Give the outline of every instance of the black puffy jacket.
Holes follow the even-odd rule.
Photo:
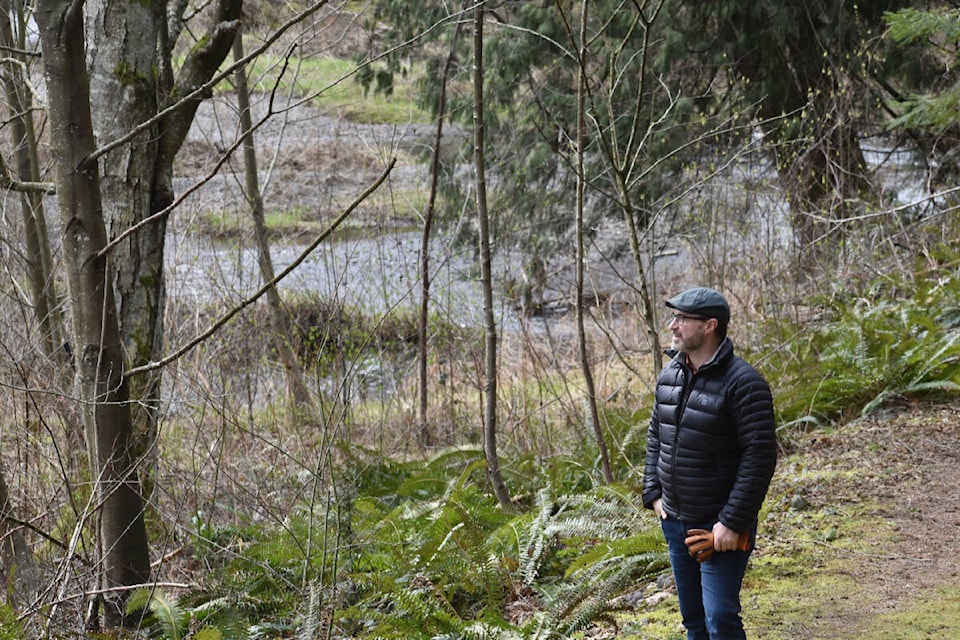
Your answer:
[[[713,358],[694,374],[686,362],[685,354],[667,350],[671,359],[658,376],[654,406],[649,427],[643,486],[643,502],[649,509],[656,498],[662,498],[662,507],[669,516],[691,523],[718,520],[730,529],[740,532],[748,530],[756,520],[776,465],[777,448],[772,396],[768,384],[752,366],[734,354],[732,342],[726,338]]]

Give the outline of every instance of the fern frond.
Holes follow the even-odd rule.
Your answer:
[[[452,469],[462,469],[463,467],[483,458],[484,454],[482,448],[475,446],[467,446],[465,445],[442,450],[436,453],[426,461],[426,468],[433,472],[444,471],[448,471]]]
[[[628,558],[639,562],[654,563],[661,562],[668,559],[665,544],[661,535],[656,531],[651,529],[626,538],[607,540],[581,553],[569,566],[567,572],[568,577],[589,566],[608,561],[612,558]]]
[[[545,621],[551,623],[554,631],[559,633],[561,637],[568,637],[585,628],[603,615],[619,608],[618,596],[638,582],[643,576],[658,573],[669,563],[665,553],[652,552],[629,557],[611,556],[604,561],[588,565],[574,575],[576,579],[568,582],[551,607]]]
[[[309,585],[309,596],[307,610],[304,615],[297,635],[300,640],[312,640],[320,636],[320,632],[322,624],[322,600],[320,590],[322,586],[318,582],[314,582]]]
[[[483,622],[477,622],[464,627],[460,633],[454,636],[450,636],[450,640],[524,640],[522,636],[514,630]]]
[[[520,548],[520,575],[525,585],[533,585],[539,573],[540,564],[546,545],[546,529],[551,518],[556,504],[549,489],[545,488],[537,491],[535,507],[535,515],[527,530]]]
[[[189,612],[184,610],[179,604],[176,598],[158,588],[142,588],[134,591],[128,600],[126,606],[126,613],[131,614],[139,610],[145,609],[149,611],[168,637],[174,640],[181,640],[181,639],[189,621]]]

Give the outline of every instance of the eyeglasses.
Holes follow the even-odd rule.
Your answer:
[[[688,320],[706,321],[708,318],[700,316],[681,314],[673,314],[668,319],[666,325],[669,326],[676,322],[678,326],[683,326]]]

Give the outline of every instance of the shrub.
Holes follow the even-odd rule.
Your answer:
[[[876,283],[862,295],[822,301],[819,318],[805,326],[793,326],[794,336],[782,361],[788,363],[773,381],[781,423],[788,428],[800,425],[820,425],[866,414],[895,399],[937,396],[960,391],[960,277],[957,272],[948,275],[938,272],[919,279],[909,287],[896,287],[886,280]]]

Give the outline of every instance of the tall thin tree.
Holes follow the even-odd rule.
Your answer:
[[[428,423],[428,332],[431,278],[430,263],[430,244],[435,213],[436,199],[439,187],[441,147],[446,110],[447,79],[462,29],[462,20],[457,19],[449,50],[440,71],[438,104],[437,105],[437,122],[430,164],[430,187],[427,204],[424,215],[420,252],[421,299],[418,327],[419,418],[420,422],[418,437],[421,446],[428,446],[433,443]],[[466,5],[465,0],[461,12]]]
[[[483,430],[484,436],[483,440],[489,478],[495,495],[503,508],[511,508],[512,501],[500,471],[497,443],[497,397],[498,351],[497,325],[494,310],[493,287],[489,212],[487,202],[485,167],[484,94],[483,31],[485,16],[485,2],[480,2],[475,6],[473,83],[474,93],[474,158],[476,197],[481,265],[481,284],[483,292],[483,311],[485,338],[485,357],[483,395],[484,399]]]
[[[266,295],[273,332],[273,339],[286,375],[288,392],[297,413],[311,412],[312,407],[311,396],[295,351],[290,339],[292,323],[285,309],[277,287],[274,282],[276,276],[267,235],[263,200],[260,185],[251,111],[251,104],[245,65],[239,64],[234,73],[238,102],[244,164],[245,194],[254,223],[258,262],[262,280],[269,285]],[[233,46],[234,59],[239,63],[244,60],[243,29],[237,33]]]
[[[16,179],[20,185],[31,184],[33,188],[20,188],[20,202],[24,224],[26,247],[26,268],[34,312],[41,334],[43,351],[55,367],[62,368],[67,359],[64,343],[63,317],[58,304],[45,214],[42,197],[45,186],[39,184],[40,174],[32,95],[27,77],[30,53],[26,49],[25,27],[27,22],[22,3],[0,0],[0,44],[5,50],[5,58],[0,69],[10,120],[10,130],[14,149]]]
[[[587,49],[588,0],[583,0],[581,7],[579,38],[577,44],[579,61],[577,79],[576,163],[577,174],[576,191],[576,231],[575,235],[576,247],[576,319],[580,365],[586,389],[587,419],[592,426],[600,457],[602,470],[607,483],[612,483],[614,479],[610,465],[609,456],[597,406],[596,388],[593,376],[585,327],[586,302],[584,294],[586,263],[584,217],[584,197],[586,182],[584,155],[587,141],[586,130],[586,67],[585,60]]]

